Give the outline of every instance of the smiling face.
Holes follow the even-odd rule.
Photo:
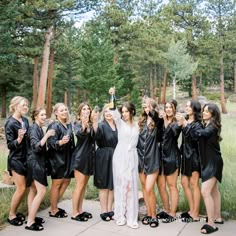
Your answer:
[[[16,111],[22,116],[27,114],[29,109],[28,106],[28,102],[25,100],[23,99],[16,105],[15,110]]]
[[[193,110],[191,106],[191,102],[189,100],[186,104],[185,109],[186,114],[189,116],[193,115]]]
[[[40,110],[39,112],[35,117],[35,121],[40,127],[43,126],[46,120],[46,113],[45,109]]]
[[[207,122],[211,120],[212,116],[212,115],[208,109],[208,106],[205,106],[203,112],[203,118],[204,122]]]
[[[103,113],[105,120],[109,121],[113,119],[112,115],[110,111],[109,107],[108,107],[104,109]]]
[[[55,112],[55,114],[58,120],[61,121],[66,122],[68,120],[69,116],[68,108],[63,104],[62,104],[60,105],[59,105]]]
[[[127,107],[123,106],[121,111],[122,117],[125,122],[130,122],[131,120],[131,118],[129,110],[128,111]]]
[[[89,118],[91,111],[89,106],[88,105],[84,105],[81,110],[80,115],[80,117]]]
[[[165,112],[168,118],[169,117],[173,117],[174,115],[174,111],[171,103],[166,103],[165,108]]]

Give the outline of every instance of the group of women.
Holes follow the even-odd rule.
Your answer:
[[[105,105],[102,112],[102,121],[99,120],[99,114],[96,110],[92,110],[89,104],[85,102],[79,105],[75,123],[71,124],[69,120],[69,114],[67,106],[62,103],[57,103],[54,107],[54,113],[57,119],[48,125],[46,133],[42,129],[46,120],[46,113],[44,108],[37,108],[32,113],[33,123],[30,127],[26,116],[29,104],[28,100],[23,97],[17,96],[11,100],[10,107],[11,116],[7,120],[5,128],[7,143],[9,149],[8,164],[8,169],[15,182],[16,189],[12,198],[8,220],[11,225],[21,226],[25,220],[25,216],[16,211],[28,186],[28,217],[25,228],[29,230],[39,231],[43,229],[44,219],[36,216],[40,204],[46,192],[47,180],[47,175],[50,174],[52,181],[50,192],[50,207],[49,216],[59,218],[68,217],[66,210],[59,208],[58,204],[70,182],[71,178],[75,178],[75,186],[72,196],[72,208],[71,219],[78,221],[87,221],[94,216],[90,213],[83,210],[83,200],[90,175],[94,175],[94,185],[98,188],[101,207],[101,219],[105,221],[115,220],[117,226],[126,225],[135,229],[139,227],[138,220],[138,179],[140,179],[145,203],[147,210],[147,215],[142,219],[142,223],[151,227],[157,227],[161,218],[163,223],[175,222],[179,195],[177,184],[178,177],[181,172],[181,181],[189,206],[189,211],[181,214],[182,222],[194,222],[199,221],[200,198],[202,193],[206,208],[208,221],[201,229],[201,233],[206,234],[219,230],[214,224],[224,224],[221,215],[221,201],[217,182],[221,182],[223,163],[219,146],[221,126],[220,112],[217,106],[211,103],[204,105],[202,114],[199,102],[191,100],[187,102],[184,115],[176,112],[177,103],[174,99],[166,103],[163,110],[159,110],[156,103],[153,99],[147,98],[143,101],[142,110],[138,123],[134,119],[136,112],[135,105],[127,101],[118,109],[111,109],[109,104]],[[163,211],[156,213],[156,197],[154,189],[156,182],[163,205]],[[182,130],[182,143],[179,149],[178,140]],[[115,89],[111,88],[108,93],[115,94]],[[200,177],[202,180],[201,191],[199,183]]]

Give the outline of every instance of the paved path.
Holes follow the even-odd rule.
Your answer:
[[[87,211],[92,212],[93,218],[86,222],[78,222],[70,219],[70,217],[61,219],[57,218],[49,217],[48,213],[48,209],[39,212],[38,216],[42,217],[47,221],[44,225],[44,230],[40,232],[35,232],[24,229],[24,226],[20,226],[18,227],[9,225],[0,232],[0,236],[27,236],[38,235],[42,236],[46,235],[65,236],[166,236],[197,236],[202,235],[199,230],[205,222],[189,223],[183,223],[180,221],[168,224],[160,223],[159,227],[155,228],[152,228],[148,226],[144,226],[140,221],[140,227],[137,229],[132,229],[126,226],[116,226],[115,221],[106,222],[102,221],[99,216],[100,212],[100,207],[99,202],[86,200],[84,204],[84,209]],[[236,234],[236,221],[228,221],[223,225],[218,225],[219,231],[211,235],[218,236],[232,236]],[[65,200],[60,203],[59,206],[64,209],[68,212],[72,211],[71,200]]]

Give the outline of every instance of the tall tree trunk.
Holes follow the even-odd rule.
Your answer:
[[[87,97],[86,90],[83,90],[83,100],[86,101],[87,99]]]
[[[162,77],[160,71],[161,73],[161,67],[159,67],[158,74],[158,104],[162,103],[161,102],[162,90]]]
[[[78,107],[81,102],[80,98],[81,94],[81,92],[80,88],[78,88],[77,93],[77,101],[78,105],[77,105]]]
[[[203,89],[202,80],[202,72],[200,72],[200,79],[199,83],[200,87],[200,95],[202,95],[202,87]]]
[[[221,105],[221,109],[223,114],[227,114],[226,104],[225,103],[224,88],[224,71],[223,56],[223,49],[221,50],[220,63],[220,91]]]
[[[49,70],[48,76],[47,93],[46,108],[46,112],[47,118],[51,117],[52,107],[52,93],[53,77],[54,60],[54,49],[51,48],[50,50],[50,54],[49,61],[50,59]]]
[[[234,63],[234,93],[236,93],[236,60]]]
[[[45,103],[46,91],[47,82],[48,68],[49,63],[50,45],[50,41],[52,37],[53,26],[49,27],[47,32],[46,33],[45,38],[45,42],[44,47],[42,64],[41,68],[40,77],[39,87],[38,94],[37,103],[37,107],[43,107]]]
[[[113,60],[113,64],[116,65],[118,61],[118,53],[116,48],[115,50]]]
[[[34,59],[34,66],[33,81],[33,109],[35,109],[37,105],[37,101],[38,89],[38,57],[37,55]]]
[[[67,89],[64,94],[64,103],[67,107],[68,105],[68,96]]]
[[[192,77],[192,98],[193,100],[197,100],[197,87],[196,74],[193,74]]]
[[[168,72],[166,67],[164,73],[163,86],[163,90],[162,95],[161,104],[165,104],[166,102],[166,96],[167,82]]]
[[[157,66],[155,63],[153,70],[154,68],[153,73],[153,79],[154,93],[154,99],[157,100],[157,90],[158,92],[157,83]]]
[[[7,92],[6,85],[4,84],[2,84],[2,92],[1,101],[2,109],[1,114],[1,118],[6,118],[6,112],[7,114],[6,109],[6,98]]]
[[[176,99],[176,76],[174,76],[173,81],[173,99]]]
[[[153,71],[152,64],[150,64],[149,71],[149,83],[150,97],[153,98],[154,98],[154,94],[153,93],[154,89],[153,82]]]

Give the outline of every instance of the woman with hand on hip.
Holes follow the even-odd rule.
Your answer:
[[[220,135],[221,133],[221,116],[220,111],[217,105],[212,103],[204,104],[202,116],[204,124],[204,128],[196,130],[192,130],[191,135],[199,140],[199,146],[201,166],[201,174],[202,182],[201,191],[204,201],[206,207],[208,222],[201,229],[201,233],[206,234],[213,233],[219,229],[214,224],[223,224],[224,222],[221,216],[221,198],[220,193],[218,189],[218,182],[221,182],[222,178],[223,164],[223,160],[221,156],[220,146],[219,143],[222,139]]]
[[[70,181],[73,176],[71,173],[70,168],[73,150],[74,150],[74,138],[72,130],[72,124],[68,123],[69,119],[69,112],[67,106],[63,103],[58,103],[54,106],[53,110],[57,120],[53,122],[49,125],[48,130],[52,129],[55,130],[55,135],[50,137],[48,140],[48,157],[50,162],[51,168],[51,173],[52,183],[50,191],[50,197],[51,209],[49,212],[49,216],[52,217],[63,218],[68,216],[67,212],[63,209],[59,208],[58,205],[59,201],[70,183]]]
[[[46,112],[44,108],[35,108],[32,113],[32,117],[33,125],[29,129],[28,135],[29,137],[29,149],[27,163],[27,187],[29,187],[28,202],[28,217],[26,229],[36,231],[40,231],[44,229],[42,225],[45,222],[43,218],[39,217],[36,217],[36,215],[42,200],[46,193],[46,187],[48,186],[47,182],[46,159],[46,142],[48,138],[55,135],[55,130],[51,129],[47,131],[45,135],[44,134],[42,128],[46,120]]]
[[[8,170],[11,176],[13,176],[14,181],[16,188],[11,201],[10,210],[8,220],[9,223],[15,226],[19,226],[23,224],[25,217],[22,213],[17,213],[17,209],[21,202],[26,190],[26,173],[27,149],[27,131],[29,127],[28,119],[25,116],[28,111],[29,102],[25,97],[17,96],[11,99],[9,109],[12,114],[7,120],[5,126],[5,132],[7,144],[9,150],[8,161]]]
[[[94,184],[99,190],[99,195],[101,207],[101,211],[102,211],[100,215],[101,219],[105,221],[109,221],[113,219],[114,213],[112,209],[114,196],[113,189],[113,172],[112,170],[113,154],[118,141],[118,138],[116,126],[109,108],[109,104],[104,106],[102,113],[103,119],[98,125],[98,127],[95,131],[95,137],[97,148],[95,158],[95,167],[94,180]]]
[[[136,112],[135,105],[129,102],[125,102],[119,110],[120,112],[119,114],[118,110],[111,111],[114,120],[118,131],[118,142],[114,152],[113,159],[113,169],[114,191],[114,207],[116,224],[120,226],[127,224],[127,226],[135,229],[139,227],[138,222],[138,161],[137,146],[139,134],[139,130],[138,126],[134,120]],[[110,88],[109,92],[111,95],[115,93],[114,88]]]

